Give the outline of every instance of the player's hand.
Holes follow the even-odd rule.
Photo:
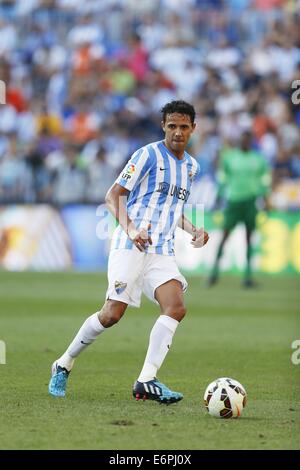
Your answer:
[[[150,235],[149,232],[151,228],[151,224],[148,224],[148,226],[146,230],[145,228],[139,229],[133,228],[129,228],[128,233],[129,238],[133,241],[134,245],[140,250],[138,251],[144,252],[146,247],[148,244],[152,245],[152,240]]]
[[[203,228],[199,229],[193,228],[193,237],[191,243],[192,244],[194,248],[198,248],[202,247],[207,243],[209,239],[209,235],[208,234]]]

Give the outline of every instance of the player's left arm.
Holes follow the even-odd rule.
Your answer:
[[[191,244],[196,248],[202,247],[208,242],[209,236],[207,232],[202,228],[197,228],[183,213],[180,219],[179,218],[178,226],[192,236]],[[194,175],[193,181],[199,180],[201,172],[200,170],[200,166],[198,162],[196,162],[196,171]]]
[[[196,228],[188,218],[183,214],[179,221],[178,226],[191,235],[192,235],[192,239],[191,244],[196,248],[202,247],[207,243],[209,239],[209,235],[208,234],[204,229],[205,228]]]

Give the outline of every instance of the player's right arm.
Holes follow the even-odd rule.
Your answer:
[[[118,183],[114,183],[107,193],[105,199],[105,201],[109,210],[114,216],[132,241],[135,245],[140,251],[144,251],[147,243],[153,244],[152,243],[151,237],[147,231],[150,229],[150,224],[147,229],[137,229],[132,221],[129,217],[127,211],[127,199],[130,191],[119,184]]]
[[[108,208],[118,221],[125,232],[139,250],[144,251],[147,243],[153,244],[151,238],[148,232],[150,229],[150,224],[147,229],[143,228],[138,229],[128,215],[127,210],[127,199],[129,195],[149,172],[153,164],[153,155],[152,157],[145,146],[134,153],[122,171],[114,184],[109,190],[105,198]]]

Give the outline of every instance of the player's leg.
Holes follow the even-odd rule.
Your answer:
[[[111,300],[107,300],[101,310],[95,313],[86,319],[73,340],[63,355],[54,362],[52,366],[52,375],[49,384],[49,392],[51,395],[64,397],[66,392],[67,380],[76,358],[80,355],[80,353],[96,340],[96,338],[108,328],[117,323],[123,315],[127,307],[127,304],[119,301]]]
[[[253,280],[252,276],[252,272],[251,261],[253,253],[253,249],[251,241],[253,230],[249,228],[246,227],[246,257],[246,265],[243,282],[244,287],[256,287],[256,283]]]
[[[66,368],[69,372],[73,366],[75,360],[84,349],[95,341],[96,338],[108,328],[112,326],[118,322],[125,312],[128,304],[110,299],[106,301],[101,310],[88,317],[83,324],[64,354],[56,361],[60,366]]]
[[[212,271],[209,277],[207,282],[207,286],[210,287],[217,283],[219,276],[219,266],[221,258],[223,254],[223,249],[226,242],[230,234],[231,229],[227,228],[223,230],[223,231],[221,240],[218,246],[218,247],[215,260]]]
[[[183,300],[182,284],[177,280],[173,279],[156,288],[155,297],[159,304],[161,309],[161,314],[154,325],[151,331],[149,345],[144,365],[140,374],[138,380],[144,382],[153,379],[157,374],[157,372],[161,366],[169,350],[172,343],[172,339],[177,327],[184,316],[186,311]]]
[[[255,287],[256,285],[253,280],[252,275],[252,268],[251,263],[253,252],[253,247],[251,242],[253,233],[255,229],[255,225],[256,221],[257,211],[254,198],[249,200],[245,202],[244,212],[244,220],[246,231],[246,265],[244,275],[243,283],[244,287]]]
[[[137,381],[134,385],[133,394],[136,398],[152,399],[164,403],[172,403],[180,400],[184,397],[181,393],[170,390],[156,378],[157,373],[161,366],[171,346],[173,337],[179,323],[183,318],[186,312],[183,299],[183,283],[176,279],[171,279],[155,289],[155,300],[159,303],[161,310],[161,314],[154,325],[150,334],[149,345],[143,367]]]
[[[69,374],[78,355],[108,328],[118,322],[123,315],[128,305],[139,306],[141,292],[141,288],[139,284],[140,272],[143,266],[143,254],[137,251],[129,250],[114,250],[110,253],[108,265],[108,287],[106,295],[106,301],[101,311],[94,314],[87,318],[64,354],[59,359],[55,361],[52,367],[52,377],[49,384],[49,390],[50,394],[58,396],[65,396],[66,385]],[[135,266],[135,271],[129,268]]]
[[[210,287],[217,283],[219,276],[219,266],[221,258],[223,254],[223,249],[226,242],[231,232],[240,219],[240,212],[241,214],[240,204],[235,202],[228,202],[224,212],[224,217],[223,230],[222,237],[220,243],[219,243],[213,268],[207,282],[207,286]]]

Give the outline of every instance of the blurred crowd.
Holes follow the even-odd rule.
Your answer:
[[[300,107],[292,99],[292,83],[300,78],[300,0],[282,0],[1,0],[0,8],[0,84],[6,87],[5,99],[0,104],[0,202],[50,202],[56,204],[80,202],[100,203],[109,187],[128,158],[138,147],[162,138],[160,123],[160,108],[171,99],[185,99],[196,107],[198,127],[190,143],[190,153],[200,161],[203,176],[194,195],[212,209],[216,192],[216,170],[219,154],[224,146],[235,146],[243,130],[252,129],[255,146],[269,163],[273,173],[273,191],[284,181],[300,181]]]

